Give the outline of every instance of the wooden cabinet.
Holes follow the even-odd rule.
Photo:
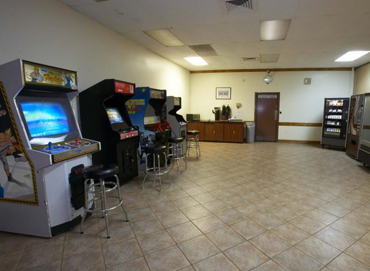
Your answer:
[[[205,136],[204,140],[207,141],[223,141],[224,139],[224,124],[220,123],[205,123],[205,129],[204,127],[205,132]]]
[[[199,135],[198,136],[200,141],[203,141],[205,137],[204,127],[204,123],[202,122],[188,122],[187,125],[188,123],[188,128],[186,129],[191,130],[197,130],[199,131]]]
[[[243,142],[244,140],[244,124],[242,123],[229,123],[224,125],[224,131],[223,140],[227,142]]]
[[[188,130],[199,130],[199,140],[202,141],[228,142],[235,142],[244,143],[244,123],[219,122],[188,122]]]

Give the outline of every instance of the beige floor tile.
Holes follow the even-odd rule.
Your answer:
[[[106,269],[106,271],[150,271],[150,270],[144,258],[142,257],[140,258],[126,262],[125,263],[114,266],[111,267]]]
[[[253,203],[261,209],[268,211],[279,206],[279,204],[269,199],[264,197],[264,198],[254,201]]]
[[[369,271],[370,267],[355,259],[343,253],[340,255],[326,266],[329,269],[333,271]]]
[[[246,239],[248,240],[256,236],[265,232],[266,232],[266,229],[257,223],[250,219],[247,219],[240,222],[231,225],[231,228],[235,230],[238,233]]]
[[[271,260],[268,261],[253,269],[251,270],[256,271],[282,271],[286,270],[284,269]]]
[[[304,202],[300,201],[296,201],[289,203],[283,206],[289,207],[288,208],[293,210],[300,214],[304,214],[314,210],[315,209],[316,209],[315,207]]]
[[[316,237],[334,247],[342,251],[343,251],[353,244],[357,240],[336,230],[330,227],[327,227],[320,231],[315,234],[315,238]]]
[[[166,230],[163,230],[145,235],[139,236],[137,239],[143,252],[146,254],[165,248],[175,245],[175,243],[171,237],[167,232]]]
[[[209,216],[197,219],[193,221],[194,224],[205,234],[206,234],[213,231],[227,226],[227,225],[214,215],[210,215],[212,216]]]
[[[239,270],[226,256],[221,253],[216,255],[215,255],[199,262],[193,265],[196,271],[210,271],[208,270],[217,271],[237,271]]]
[[[154,252],[145,256],[151,271],[163,271],[178,270],[186,267],[190,265],[190,264],[184,255],[177,246],[173,246],[165,249]]]
[[[156,216],[155,215],[149,206],[144,208],[136,209],[127,212],[128,214],[129,220],[130,222],[134,222],[134,221],[146,218],[152,217]]]
[[[296,248],[293,247],[276,256],[273,259],[275,262],[284,268],[288,270],[295,271],[315,271],[320,270],[323,266],[323,265]]]
[[[196,200],[196,201],[202,204],[205,203],[216,200],[217,198],[213,195],[211,193],[207,192],[208,193],[203,193],[191,196]]]
[[[211,191],[211,194],[218,198],[223,199],[221,198],[229,197],[235,195],[235,194],[228,190],[222,189],[219,189]]]
[[[357,242],[354,244],[345,251],[346,254],[351,256],[356,259],[362,262],[370,267],[370,246],[364,243],[360,242]]]
[[[350,213],[342,218],[351,222],[354,222],[358,224],[362,227],[367,229],[370,230],[370,216],[363,215],[363,214],[357,211],[358,209]]]
[[[232,207],[234,207],[246,204],[249,202],[236,194],[235,196],[233,196],[222,198],[222,201],[226,203],[228,205]]]
[[[62,264],[62,260],[58,260],[58,261],[44,265],[39,266],[31,269],[26,270],[28,271],[60,271],[60,270],[64,271],[61,266]],[[13,269],[2,269],[5,271],[11,270]],[[104,270],[104,269],[105,268],[101,269]],[[101,271],[100,269],[99,271]]]
[[[317,238],[316,238],[312,236],[308,238],[295,245],[295,247],[299,249],[310,256],[317,261],[325,265],[335,258],[336,257],[341,253],[341,251],[331,246]]]
[[[201,205],[198,205],[191,207],[180,210],[191,220],[197,219],[203,217],[208,216],[212,214],[211,212]]]
[[[178,245],[181,250],[185,255],[189,261],[193,264],[216,254],[220,252],[220,251],[208,238],[203,235],[179,244]]]
[[[99,249],[94,250],[79,254],[66,258],[63,259],[62,266],[62,270],[88,270],[95,271],[104,270],[105,268],[104,260],[102,251],[99,247]]]
[[[103,247],[103,253],[106,267],[111,267],[143,256],[142,250],[141,249],[136,239],[134,238],[129,240],[128,240],[117,243]]]
[[[350,212],[351,210],[346,209],[342,207],[331,203],[328,203],[318,208],[320,209],[337,216],[340,217],[342,217]]]
[[[315,220],[311,218],[305,216],[301,216],[290,221],[288,222],[299,228],[307,232],[308,233],[313,234],[317,232],[326,226],[326,225]]]
[[[238,245],[223,252],[240,270],[249,270],[267,261],[268,261],[269,258],[264,254],[248,242],[244,242],[244,243]],[[245,256],[248,255],[247,257]]]
[[[233,209],[235,209],[246,216],[250,217],[263,213],[267,212],[266,211],[260,208],[256,205],[252,203],[246,203],[248,204],[238,206]]]
[[[181,224],[168,228],[167,229],[168,232],[175,241],[176,243],[180,243],[194,238],[203,234],[202,233],[192,222],[187,222],[182,224]]]
[[[226,227],[212,232],[206,235],[221,251],[223,251],[234,246],[243,242],[245,242],[245,239],[237,233],[231,228],[230,227]]]
[[[231,225],[243,220],[247,219],[248,218],[241,213],[234,209],[229,209],[222,211],[214,214],[225,223],[228,225]]]
[[[297,217],[301,215],[297,212],[285,206],[280,206],[270,210],[269,212],[278,218],[285,221],[288,221]]]
[[[18,263],[22,253],[21,251],[15,251],[17,252],[2,254],[0,257],[0,270],[6,271],[11,270],[16,270]]]
[[[167,193],[166,191],[165,194],[170,200],[174,200],[187,197],[189,196],[185,191],[181,190],[175,190],[177,191],[172,191]]]
[[[291,224],[287,223],[282,225],[281,225],[271,230],[271,232],[275,234],[283,239],[292,245],[293,245],[305,239],[310,236],[309,234]]]
[[[314,219],[319,222],[324,223],[322,224],[328,225],[339,219],[339,217],[319,209],[315,209],[317,210],[314,210],[305,214],[305,216],[307,216]]]
[[[292,246],[287,242],[281,238],[274,234],[270,232],[266,232],[250,240],[251,245],[252,244],[263,252],[271,258],[280,253],[288,249],[288,248]]]
[[[134,231],[137,236],[142,235],[148,234],[152,232],[153,232],[164,229],[163,228],[163,227],[159,220],[156,217],[150,218],[136,221],[132,223],[131,224],[132,227]]]
[[[103,246],[123,241],[135,237],[135,235],[129,223],[125,222],[120,224],[122,225],[118,225],[114,224],[114,226],[109,225],[109,230],[110,238],[107,238],[107,232],[105,228],[100,231],[100,239],[101,243]]]
[[[24,250],[20,258],[17,270],[24,270],[28,269],[42,265],[49,264],[62,259],[63,250],[64,242],[59,242],[57,243],[53,243],[48,245],[42,246],[28,250]],[[98,241],[99,239],[97,236],[96,238]]]
[[[187,266],[189,267],[186,267],[178,271],[195,271],[195,269],[191,266]]]
[[[370,232],[369,232],[361,238],[360,241],[368,245],[370,245]]]
[[[172,202],[180,209],[188,208],[194,206],[199,205],[199,203],[191,197],[187,197],[185,198],[177,199]]]
[[[161,214],[174,212],[178,210],[178,208],[171,202],[161,202],[161,203],[153,205],[150,206],[154,213],[158,215]]]
[[[265,228],[269,230],[278,226],[285,223],[281,220],[279,218],[270,213],[264,213],[262,214],[261,214],[251,217],[251,219],[263,226]]]
[[[362,237],[368,230],[364,228],[358,224],[354,222],[350,222],[344,219],[341,219],[331,224],[330,227],[335,229],[339,231],[356,239],[358,239]]]
[[[219,199],[217,199],[217,200],[209,202],[202,204],[205,208],[209,210],[210,212],[215,213],[226,210],[231,208],[231,206],[230,206],[221,200]]]
[[[165,228],[179,224],[189,221],[189,219],[180,211],[174,211],[176,212],[163,214],[157,216]]]

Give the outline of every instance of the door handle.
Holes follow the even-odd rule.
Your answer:
[[[277,120],[278,116],[278,110],[276,108],[275,113],[275,120]]]

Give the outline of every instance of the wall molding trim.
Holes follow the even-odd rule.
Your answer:
[[[320,143],[320,141],[309,141],[293,140],[280,140],[279,138],[278,142],[281,143],[294,143],[309,144],[315,144],[319,145]]]
[[[322,127],[322,123],[308,123],[292,122],[279,122],[279,126],[295,126],[312,127]]]
[[[265,74],[266,70],[269,70],[271,72],[277,72],[275,71],[282,72],[293,72],[314,71],[352,71],[352,68],[342,67],[338,68],[284,68],[268,69],[269,68],[263,69],[240,69],[220,70],[206,70],[190,71],[190,74],[203,73],[227,73],[246,72],[264,72]]]

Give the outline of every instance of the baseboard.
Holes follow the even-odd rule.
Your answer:
[[[320,144],[320,141],[311,141],[295,140],[278,140],[279,143],[296,143],[311,144]]]

